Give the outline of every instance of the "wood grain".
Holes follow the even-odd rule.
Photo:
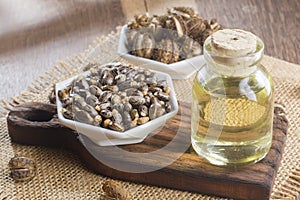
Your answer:
[[[105,147],[97,146],[86,137],[82,136],[78,138],[78,133],[71,130],[60,125],[55,117],[56,109],[54,105],[39,103],[27,103],[14,108],[9,114],[7,120],[9,134],[13,142],[30,145],[40,145],[63,148],[64,147],[77,154],[88,167],[97,173],[114,178],[147,184],[172,188],[238,199],[269,199],[275,176],[280,163],[287,131],[288,123],[285,117],[278,114],[275,108],[273,138],[271,150],[263,160],[255,164],[237,168],[225,168],[214,166],[203,160],[190,148],[182,154],[179,150],[182,144],[190,145],[190,105],[180,102],[181,108],[178,114],[173,118],[167,122],[163,128],[155,132],[141,143],[132,145],[126,145],[119,147]],[[150,153],[163,149],[161,152],[150,157],[143,153]],[[173,161],[168,165],[164,165],[160,167],[163,162],[169,159]],[[166,147],[172,142],[171,149]],[[177,159],[172,159],[179,154]],[[124,151],[119,151],[120,147]],[[177,138],[174,143],[175,136]]]
[[[4,1],[0,1],[0,89],[1,87],[0,99],[17,95],[22,91],[35,79],[59,61],[82,51],[92,42],[95,37],[105,35],[114,30],[117,25],[122,25],[128,21],[125,16],[129,16],[128,13],[123,13],[121,0],[45,0],[41,1],[25,0]],[[265,43],[266,48],[265,53],[269,55],[295,63],[300,64],[299,51],[300,47],[298,30],[300,22],[300,0],[288,0],[286,1],[278,0],[198,0],[196,2],[197,9],[204,18],[218,18],[219,22],[229,27],[240,28],[249,30],[260,36]],[[155,4],[150,10],[155,12],[155,8],[159,8],[166,7],[166,1],[159,1],[162,5]],[[134,13],[141,8],[131,8],[127,6],[126,12]],[[190,0],[187,0],[186,6],[190,6]]]

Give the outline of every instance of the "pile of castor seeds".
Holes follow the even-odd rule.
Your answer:
[[[170,101],[170,88],[165,80],[159,80],[154,72],[128,64],[115,63],[111,63],[104,66],[100,66],[96,64],[90,68],[90,75],[77,77],[68,87],[58,91],[59,98],[63,105],[62,113],[65,118],[75,120],[80,122],[102,127],[121,132],[146,123],[171,111],[172,107]]]

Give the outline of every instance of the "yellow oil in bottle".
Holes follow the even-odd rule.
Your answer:
[[[238,165],[256,162],[265,157],[270,148],[272,139],[273,111],[273,88],[271,79],[263,67],[261,66],[251,74],[247,76],[238,77],[218,76],[207,79],[207,72],[198,72],[194,81],[193,92],[192,115],[192,134],[191,136],[193,149],[201,156],[213,164],[223,166]]]

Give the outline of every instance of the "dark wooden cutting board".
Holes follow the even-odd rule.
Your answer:
[[[178,150],[175,143],[174,148],[170,148],[158,156],[153,158],[143,157],[141,153],[147,153],[155,151],[169,144],[172,139],[176,136],[178,145],[186,144],[190,145],[190,106],[184,103],[180,103],[181,108],[177,115],[166,123],[164,127],[145,139],[144,142],[138,144],[119,146],[127,152],[139,153],[135,156],[123,156],[119,154],[118,148],[112,147],[103,147],[95,145],[87,138],[83,136],[78,137],[78,133],[60,125],[56,116],[56,105],[37,103],[28,103],[16,107],[8,114],[7,121],[9,134],[13,142],[29,145],[40,145],[52,147],[64,147],[70,150],[80,157],[84,164],[97,173],[113,178],[140,183],[153,185],[219,196],[240,199],[269,199],[276,173],[279,166],[282,155],[288,127],[288,123],[286,119],[279,108],[275,108],[273,135],[273,140],[271,149],[267,156],[261,161],[255,164],[236,168],[226,168],[214,166],[208,163],[197,156],[190,147],[182,156]],[[150,172],[135,173],[131,171],[143,169],[150,171],[159,165],[159,160],[166,160],[176,154],[180,155],[176,160],[166,167]],[[95,158],[100,156],[102,161],[103,160],[119,167],[125,170],[120,170],[110,167]]]

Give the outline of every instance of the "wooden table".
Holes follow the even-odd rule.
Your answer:
[[[114,30],[116,26],[126,24],[128,13],[123,13],[122,4],[123,0],[45,0],[41,1],[27,0],[16,0],[12,1],[6,0],[0,0],[0,99],[17,95],[27,87],[31,82],[45,71],[50,69],[57,62],[82,51],[92,42],[95,37],[105,35]],[[249,30],[261,37],[265,43],[266,48],[265,53],[269,55],[295,63],[300,63],[299,50],[299,35],[298,31],[300,22],[300,0],[263,0],[197,0],[195,4],[200,14],[204,18],[211,18],[216,17],[220,23],[228,27]],[[189,5],[190,0],[187,0],[187,5]]]

